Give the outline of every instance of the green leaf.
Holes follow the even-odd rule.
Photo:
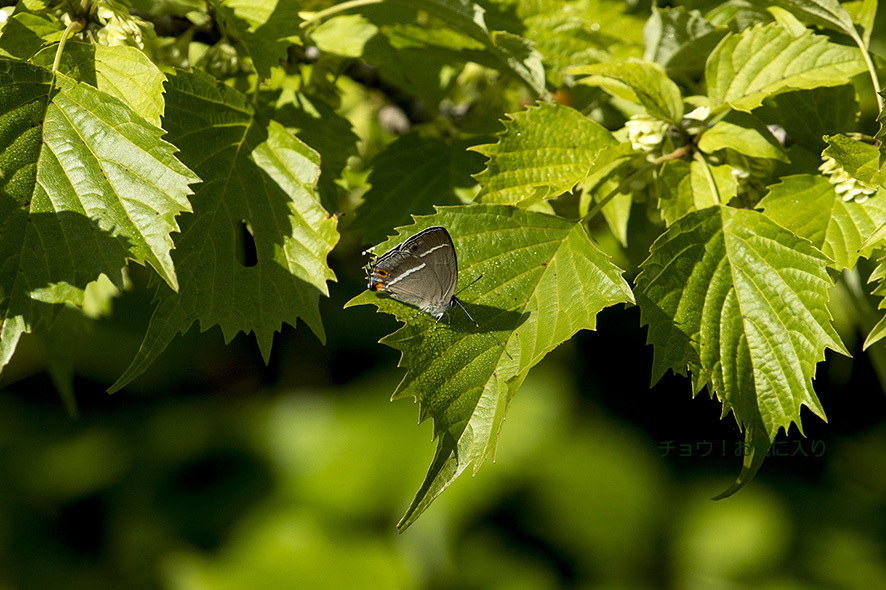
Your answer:
[[[715,27],[703,17],[698,10],[687,11],[683,6],[669,7],[661,7],[653,6],[651,15],[644,28],[644,37],[647,41],[644,60],[653,61],[663,66],[672,76],[691,78],[698,78],[704,70],[705,60],[719,41],[727,34],[726,27]]]
[[[844,135],[834,135],[825,137],[828,147],[824,150],[823,155],[833,158],[849,175],[858,180],[871,186],[880,186],[886,188],[886,170],[881,171],[878,166],[879,152],[877,147],[848,137]]]
[[[858,115],[858,102],[854,86],[848,84],[840,86],[788,92],[779,95],[772,99],[773,113],[771,117],[778,121],[792,139],[818,154],[826,146],[823,135],[848,132],[857,129]]]
[[[771,442],[781,428],[787,430],[793,422],[800,426],[800,407],[804,405],[824,419],[824,412],[811,385],[817,361],[823,360],[825,347],[848,355],[831,323],[826,305],[831,281],[827,273],[827,258],[809,243],[777,225],[759,212],[717,206],[688,214],[671,225],[654,244],[636,280],[636,296],[641,309],[641,322],[649,326],[648,342],[654,346],[652,378],[654,384],[668,369],[684,375],[688,364],[692,367],[693,391],[700,391],[705,385],[723,404],[723,415],[732,411],[739,426],[747,432],[759,424],[762,431],[751,434],[756,441],[764,438]]]
[[[459,204],[455,193],[457,189],[475,186],[476,182],[470,175],[482,167],[481,157],[465,149],[470,145],[467,141],[446,142],[440,139],[424,137],[417,133],[409,133],[392,142],[369,163],[373,168],[367,181],[373,186],[364,196],[365,201],[359,209],[355,227],[364,230],[364,241],[375,242],[385,238],[392,227],[406,223],[410,220],[410,214],[424,214],[433,212],[433,205]]]
[[[311,32],[311,39],[321,51],[343,56],[357,58],[363,55],[364,47],[378,32],[378,27],[360,15],[342,15],[330,19],[322,23]]]
[[[322,341],[324,334],[318,307],[319,297],[327,294],[326,281],[335,279],[325,260],[337,240],[336,220],[321,208],[313,191],[319,168],[319,156],[278,124],[256,118],[246,96],[200,72],[180,72],[167,81],[165,126],[169,131],[169,140],[181,149],[181,159],[193,167],[204,181],[192,199],[195,214],[184,217],[174,253],[181,287],[179,293],[160,286],[156,298],[158,303],[141,347],[131,366],[110,390],[115,392],[144,371],[179,332],[184,333],[198,320],[203,331],[218,324],[227,343],[239,332],[254,332],[265,361],[269,356],[274,333],[285,322],[294,326],[300,317]],[[257,260],[250,262],[237,249],[238,236],[254,243]]]
[[[878,282],[878,284],[872,292],[872,294],[881,298],[877,308],[881,310],[886,308],[886,276],[886,254],[880,256],[877,266],[868,279],[868,283]],[[875,343],[886,337],[886,314],[872,328],[867,336],[862,349],[866,350]]]
[[[875,196],[881,198],[886,186],[886,171],[881,171],[878,167],[880,153],[876,147],[842,135],[825,136],[828,146],[821,155],[832,158],[838,164],[853,178],[871,187],[879,187]],[[886,240],[886,223],[879,226],[863,243],[860,247],[865,250]]]
[[[758,413],[755,422],[745,427],[743,457],[741,470],[733,484],[723,492],[712,498],[712,500],[724,499],[734,494],[750,482],[762,465],[774,441],[770,437]]]
[[[690,211],[706,207],[698,207],[694,204],[690,178],[690,163],[683,160],[675,160],[664,162],[658,173],[658,177],[652,186],[657,195],[659,209],[663,219],[668,226]]]
[[[683,118],[683,108],[682,95],[677,85],[672,81],[658,64],[638,61],[629,61],[581,66],[569,69],[567,73],[573,75],[586,75],[619,81],[629,86],[633,92],[639,104],[643,105],[652,116],[678,126]]]
[[[753,3],[758,4],[764,7],[771,5],[780,6],[805,21],[826,28],[845,33],[852,37],[856,37],[856,31],[850,15],[838,0],[752,0]]]
[[[506,69],[516,74],[518,78],[525,82],[536,96],[544,95],[546,78],[541,55],[534,47],[531,42],[517,35],[504,31],[491,31],[490,36],[493,53],[506,65]]]
[[[807,239],[835,262],[833,267],[837,269],[853,269],[860,255],[869,257],[871,249],[862,250],[862,245],[878,227],[886,222],[886,196],[880,194],[860,204],[853,201],[844,201],[827,178],[817,175],[796,175],[782,178],[781,182],[771,187],[770,192],[758,204],[772,220],[799,236]]]
[[[886,336],[886,316],[884,316],[871,330],[866,338],[863,346],[863,350],[867,350],[868,348],[882,339]],[[874,293],[882,296],[886,294],[886,292],[881,292],[875,291]]]
[[[857,24],[863,31],[861,36],[864,48],[870,48],[870,42],[872,33],[875,27],[878,7],[878,0],[863,0],[863,1],[850,3],[843,7],[849,12],[851,22]]]
[[[599,30],[599,24],[606,21],[593,12],[590,6],[553,0],[530,3],[517,3],[509,5],[516,11],[520,26],[525,27],[524,35],[535,44],[548,67],[548,82],[555,87],[562,83],[561,71],[575,63],[594,63],[608,55],[608,47],[612,45],[612,41],[604,32]]]
[[[733,168],[728,165],[712,165],[696,157],[690,164],[690,180],[693,208],[699,210],[718,204],[728,203],[737,193],[737,181],[733,173]]]
[[[548,71],[548,82],[552,87],[562,86],[561,71],[576,64],[585,64],[609,61],[617,56],[639,56],[643,48],[642,29],[643,22],[638,14],[630,14],[630,9],[623,2],[607,1],[585,1],[539,0],[528,2],[521,0],[504,0],[495,2],[496,12],[490,12],[488,19],[489,26],[518,33],[530,40],[542,55]]]
[[[45,15],[32,14],[28,12],[16,12],[4,26],[0,35],[0,57],[10,57],[22,60],[28,60],[42,48],[48,44],[59,41],[64,30],[64,26],[60,22]]]
[[[290,42],[288,38],[296,33],[301,19],[298,14],[299,3],[287,0],[223,0],[215,5],[219,17],[229,34],[240,41],[247,50],[259,75],[265,78],[270,77],[270,68],[279,65],[280,60],[284,58]]]
[[[84,290],[82,307],[78,308],[69,305],[63,306],[49,331],[40,334],[46,350],[46,360],[47,370],[70,416],[76,419],[78,411],[74,388],[75,362],[77,354],[82,351],[82,343],[86,337],[92,333],[95,325],[93,320],[110,315],[112,299],[119,297],[122,291],[103,274],[95,281],[88,283]],[[126,272],[124,272],[124,283],[127,288],[131,288]]]
[[[689,212],[702,210],[721,203],[728,203],[737,193],[737,182],[731,166],[727,165],[714,166],[697,158],[690,163],[682,160],[671,161],[664,164],[654,185],[658,197],[661,214],[668,226]]]
[[[705,70],[712,110],[719,111],[728,106],[734,109],[748,112],[760,105],[765,98],[785,91],[846,84],[852,76],[865,70],[865,64],[858,49],[830,43],[826,37],[814,35],[810,32],[795,38],[777,24],[756,25],[740,33],[727,36],[709,56]]]
[[[450,94],[455,79],[451,77],[454,67],[474,59],[491,68],[500,67],[500,63],[479,47],[474,47],[474,52],[450,46],[467,43],[473,46],[478,45],[475,41],[445,28],[427,29],[409,25],[396,24],[380,28],[382,32],[365,45],[362,59],[377,69],[379,77],[394,88],[406,88],[428,111],[428,115],[434,115],[435,111]],[[486,124],[495,122],[487,120]]]
[[[0,221],[0,369],[7,363],[21,334],[53,320],[63,302],[82,306],[85,286],[104,274],[122,288],[122,270],[128,260],[150,264],[173,289],[179,286],[170,254],[173,242],[170,233],[178,229],[175,216],[190,209],[188,183],[198,179],[175,158],[173,147],[160,139],[162,132],[130,110],[124,103],[85,84],[78,84],[59,74],[57,90],[52,88],[52,75],[47,70],[24,63],[0,60],[0,112],[6,113],[0,122]]]
[[[593,171],[579,186],[581,193],[579,205],[579,216],[585,222],[592,209],[615,190],[628,191],[616,195],[600,210],[611,232],[625,248],[628,243],[628,224],[633,203],[633,193],[621,185],[625,177],[637,171],[630,163],[636,155],[630,143],[626,142],[608,147],[601,151],[595,161]]]
[[[772,134],[761,120],[752,114],[732,111],[725,117],[703,132],[698,141],[698,147],[703,153],[712,154],[723,149],[730,149],[750,157],[767,158],[784,162],[790,162],[784,148]]]
[[[515,114],[508,114],[504,130],[496,144],[486,144],[469,148],[488,157],[486,169],[475,177],[482,187],[478,200],[487,203],[506,203],[515,204],[530,200],[540,195],[552,197],[571,190],[578,183],[584,180],[594,166],[597,156],[604,148],[618,144],[609,132],[574,109],[556,104],[541,103]]]
[[[541,56],[528,41],[516,35],[503,31],[490,31],[485,23],[484,8],[477,4],[468,0],[389,0],[393,3],[402,4],[418,10],[423,10],[440,19],[452,29],[481,43],[485,48],[499,63],[499,68],[514,74],[528,86],[537,97],[545,92],[545,74],[541,61]]]
[[[421,99],[429,111],[433,111],[444,98],[451,101],[450,87],[455,81],[453,68],[461,64],[472,62],[512,76],[529,87],[534,97],[545,92],[545,74],[540,55],[527,40],[507,32],[490,30],[485,23],[483,8],[467,0],[387,0],[380,4],[341,3],[341,10],[359,8],[362,16],[378,27],[380,33],[364,44],[362,58],[378,68],[379,75],[387,82],[409,90],[409,94]]]
[[[620,192],[612,197],[600,210],[606,223],[613,235],[623,247],[628,247],[628,226],[634,196],[629,192]],[[579,215],[583,218],[589,213],[592,205],[597,205],[601,200],[620,187],[620,178],[608,178],[597,186],[593,193],[583,192],[579,211]]]
[[[500,205],[443,207],[436,215],[421,217],[402,234],[377,247],[382,253],[423,228],[438,224],[448,228],[458,255],[460,283],[464,285],[482,274],[481,278],[459,297],[480,326],[478,330],[456,309],[452,311],[452,326],[434,329],[434,318],[381,294],[367,291],[348,302],[346,306],[371,303],[407,324],[380,341],[403,352],[399,365],[408,369],[393,398],[414,396],[420,404],[420,419],[433,418],[437,451],[426,478],[398,527],[402,530],[409,526],[448,485],[472,463],[475,471],[493,451],[509,402],[531,368],[553,349],[581,329],[594,329],[597,312],[616,303],[633,301],[631,291],[610,259],[593,245],[583,225],[557,217]]]
[[[283,88],[271,106],[264,101],[260,103],[269,108],[261,113],[268,120],[273,119],[281,123],[292,133],[320,154],[321,160],[321,175],[316,190],[321,198],[321,203],[327,211],[339,211],[343,209],[337,198],[340,189],[335,182],[341,178],[346,167],[348,159],[358,153],[357,146],[358,138],[349,120],[335,111],[332,107],[318,97]]]
[[[800,36],[806,32],[806,25],[789,11],[777,6],[768,6],[767,10],[773,17],[776,23],[795,37]]]
[[[87,83],[110,95],[120,99],[141,116],[153,124],[159,126],[163,110],[163,86],[164,76],[153,62],[141,51],[133,47],[125,46],[108,47],[68,41],[59,67],[59,71],[78,81]],[[57,47],[53,46],[42,50],[34,56],[33,63],[51,69],[55,58]]]
[[[746,29],[757,24],[773,22],[773,15],[763,7],[757,7],[742,1],[737,2],[730,2],[718,3],[705,13],[707,20],[716,26],[727,26],[733,31]]]

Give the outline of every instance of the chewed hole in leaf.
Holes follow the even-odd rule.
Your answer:
[[[235,230],[235,236],[236,244],[235,249],[237,260],[241,265],[248,268],[256,266],[258,262],[256,245],[254,240],[252,227],[249,221],[245,219],[241,219],[236,225]]]

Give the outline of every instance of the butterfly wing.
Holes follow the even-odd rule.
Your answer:
[[[371,288],[388,292],[395,299],[413,306],[438,318],[450,307],[457,280],[457,260],[451,238],[443,227],[433,226],[413,236],[378,259],[372,269]]]

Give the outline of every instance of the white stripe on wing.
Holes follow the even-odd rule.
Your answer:
[[[426,263],[421,263],[420,265],[409,269],[398,276],[392,280],[386,283],[386,287],[389,287],[397,283],[397,282],[413,273],[418,271],[426,267]]]
[[[419,255],[419,257],[424,257],[441,248],[444,248],[449,247],[449,244],[441,244],[432,248],[431,248]]]

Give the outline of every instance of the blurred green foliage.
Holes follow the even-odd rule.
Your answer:
[[[224,348],[217,333],[187,334],[140,389],[108,397],[102,390],[115,375],[107,365],[115,347],[136,346],[140,318],[120,319],[144,292],[137,289],[122,296],[115,314],[83,337],[77,361],[80,418],[70,419],[40,366],[39,342],[31,339],[11,367],[0,403],[0,588],[231,590],[245,588],[514,589],[583,588],[788,589],[885,587],[886,428],[874,421],[884,405],[869,367],[854,371],[871,381],[866,390],[855,381],[831,386],[857,392],[856,402],[871,405],[871,423],[837,435],[810,422],[807,442],[830,432],[822,457],[771,458],[758,480],[733,498],[713,503],[709,498],[728,484],[738,461],[730,451],[740,436],[730,422],[716,422],[716,403],[688,397],[689,383],[674,377],[647,391],[648,376],[612,368],[603,327],[556,351],[530,375],[510,410],[494,463],[485,465],[475,477],[458,480],[410,530],[399,536],[394,526],[410,500],[433,452],[430,423],[416,426],[417,406],[404,401],[386,402],[398,379],[393,360],[361,359],[356,346],[383,333],[386,316],[354,310],[351,325],[331,325],[328,348],[311,343],[308,330],[286,331],[269,368],[263,367],[257,348],[244,337]],[[604,314],[605,331],[625,334],[616,354],[627,358],[648,356],[634,315]],[[678,443],[715,441],[711,456],[663,454],[659,446],[672,438]],[[362,289],[359,275],[339,263],[345,293]],[[684,421],[653,414],[656,405],[688,411]],[[840,406],[825,381],[821,386],[832,421]],[[392,352],[366,344],[367,354]],[[721,440],[731,449],[722,457]]]

